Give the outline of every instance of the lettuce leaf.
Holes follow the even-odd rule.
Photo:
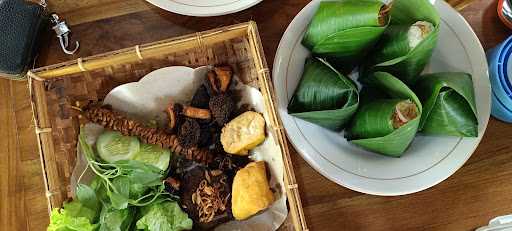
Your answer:
[[[92,225],[88,217],[92,216],[91,215],[91,211],[77,202],[72,202],[66,205],[72,205],[67,208],[61,209],[54,209],[51,214],[50,219],[50,224],[47,229],[47,231],[94,231],[97,227],[96,223]],[[86,216],[80,216],[81,215],[80,211]]]
[[[188,230],[192,229],[193,222],[192,221],[185,212],[183,212],[176,202],[164,201],[160,203],[154,203],[147,206],[141,208],[142,217],[137,221],[136,225],[137,229],[149,231],[175,231]]]
[[[102,210],[98,224],[100,224],[99,231],[122,231],[129,230],[135,217],[136,209],[135,207],[129,207],[126,209],[119,210],[112,207],[108,205],[105,205]]]

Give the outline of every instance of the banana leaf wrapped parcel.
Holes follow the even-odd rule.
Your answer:
[[[352,81],[337,71],[324,60],[316,58],[309,58],[306,62],[302,78],[288,106],[288,113],[299,118],[332,130],[341,130],[357,110],[359,103],[358,89]]]
[[[353,118],[351,124],[347,130],[346,135],[347,139],[354,144],[371,151],[394,157],[400,157],[405,151],[413,140],[418,130],[422,111],[422,105],[415,93],[405,84],[400,80],[389,73],[381,72],[376,72],[371,77],[372,89],[382,92],[378,94],[369,93],[364,102],[362,101],[359,109]],[[378,97],[383,94],[387,97]],[[373,94],[376,98],[370,99]]]
[[[420,132],[431,135],[441,135],[465,137],[478,137],[478,116],[476,107],[474,89],[471,75],[466,73],[447,72],[445,73],[438,73],[421,76],[415,87],[416,92],[423,103],[424,111],[420,124]]]
[[[375,53],[371,54],[368,62],[363,67],[365,74],[378,71],[388,72],[396,76],[411,87],[414,84],[430,59],[437,42],[439,32],[440,18],[436,10],[428,0],[395,0],[391,8],[391,23],[379,42],[376,46]]]
[[[384,32],[389,22],[388,12],[389,8],[384,4],[377,0],[341,0],[337,1],[322,1],[311,22],[308,27],[302,43],[306,47],[316,56],[327,59],[332,65],[346,72],[350,72],[353,68],[369,51],[373,47]]]

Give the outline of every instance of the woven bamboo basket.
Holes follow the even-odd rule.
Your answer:
[[[288,199],[289,217],[281,229],[307,230],[305,219],[284,132],[275,107],[275,98],[270,79],[270,73],[266,62],[255,21],[226,27],[120,50],[32,70],[28,73],[32,104],[48,200],[49,209],[61,207],[64,202],[71,199],[70,177],[76,162],[76,151],[79,128],[79,112],[74,109],[77,102],[102,100],[110,90],[121,84],[137,81],[150,72],[163,67],[180,65],[194,67],[219,64],[230,64],[244,83],[258,87],[263,94],[270,121],[271,132],[279,142],[284,161],[286,190]]]

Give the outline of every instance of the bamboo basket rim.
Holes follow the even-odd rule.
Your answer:
[[[163,48],[168,47],[178,48],[176,51],[192,48],[190,46],[180,47],[181,44],[193,41],[196,45],[202,49],[206,46],[218,42],[220,39],[216,37],[224,33],[222,40],[234,38],[242,35],[246,35],[250,29],[256,27],[254,20],[246,23],[242,23],[224,27],[176,37],[150,43],[144,44],[86,57],[38,68],[28,71],[27,75],[31,78],[42,81],[60,77],[72,73],[95,70],[111,64],[111,60],[112,56],[121,56],[120,60],[114,60],[118,62],[123,61],[127,62],[132,61],[141,60],[155,56],[155,52]]]
[[[256,22],[247,22],[168,39],[87,57],[35,69],[28,72],[31,102],[42,166],[45,186],[47,193],[49,211],[53,207],[51,201],[53,194],[49,187],[50,176],[46,169],[45,152],[52,151],[53,147],[48,144],[52,142],[51,137],[52,128],[49,119],[44,92],[44,83],[52,79],[71,77],[68,75],[91,71],[113,65],[131,62],[140,62],[166,52],[168,53],[186,50],[194,48],[205,49],[210,45],[239,37],[247,37],[249,42],[250,54],[256,67],[258,85],[264,97],[266,109],[269,115],[271,127],[281,150],[284,166],[284,179],[289,211],[294,230],[308,230],[299,192],[299,187],[296,181],[284,128],[276,110],[276,98],[270,78],[270,72],[264,54]]]

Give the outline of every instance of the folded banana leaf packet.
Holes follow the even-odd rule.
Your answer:
[[[316,58],[309,58],[306,62],[302,78],[288,106],[288,113],[299,118],[332,130],[340,131],[357,110],[359,103],[359,98],[358,89],[352,81],[337,71],[324,60]]]
[[[349,73],[374,46],[386,29],[389,23],[389,8],[381,2],[376,0],[343,0],[341,1],[322,1],[311,22],[308,27],[302,43],[306,47],[316,56],[324,58],[330,63],[344,73]]]
[[[413,140],[419,128],[422,111],[422,104],[414,92],[404,83],[396,77],[388,73],[382,72],[376,72],[369,78],[372,84],[371,88],[364,88],[381,91],[377,94],[371,93],[367,94],[363,92],[364,96],[364,101],[362,101],[359,109],[353,118],[346,132],[346,138],[354,144],[371,151],[393,157],[401,157]]]
[[[418,95],[424,107],[423,115],[420,124],[420,131],[428,135],[439,135],[465,137],[478,137],[478,117],[475,100],[474,88],[471,75],[466,73],[454,72],[446,72],[444,73],[436,73],[421,76],[415,87],[415,91]]]
[[[362,70],[363,83],[365,76],[373,72],[380,71],[391,73],[399,78],[405,83],[410,86],[414,85],[430,59],[432,55],[438,39],[440,24],[440,17],[436,10],[428,0],[395,0],[392,4],[390,12],[391,22],[387,29],[373,50],[374,51],[368,58],[368,62],[363,65]]]

